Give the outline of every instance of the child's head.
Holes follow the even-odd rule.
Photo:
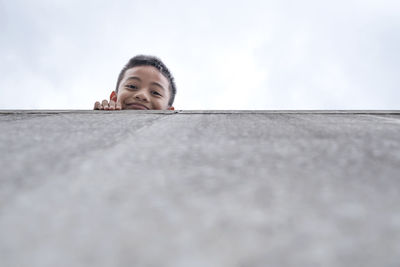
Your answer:
[[[152,56],[139,55],[130,59],[128,63],[124,67],[119,74],[115,90],[122,105],[122,109],[135,109],[142,105],[147,109],[173,109],[172,106],[176,93],[176,87],[173,76],[164,63],[159,58]]]

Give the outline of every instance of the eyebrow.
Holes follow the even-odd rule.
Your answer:
[[[152,82],[151,85],[154,85],[159,87],[165,91],[165,89],[160,83],[156,82]],[[140,78],[135,76],[130,76],[132,77],[127,78],[127,80],[139,80],[137,81],[141,82],[141,79]]]

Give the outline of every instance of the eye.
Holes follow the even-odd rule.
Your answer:
[[[152,91],[152,94],[158,96],[162,96],[159,92],[155,91]]]
[[[135,90],[139,88],[138,87],[134,85],[127,85],[124,87]]]

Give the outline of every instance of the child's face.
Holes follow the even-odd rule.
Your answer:
[[[159,110],[174,109],[167,104],[170,98],[169,81],[165,76],[154,67],[150,66],[137,66],[126,70],[126,71],[118,87],[118,100],[121,104],[121,109],[140,109]]]

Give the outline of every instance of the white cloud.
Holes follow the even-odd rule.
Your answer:
[[[0,70],[2,74],[0,81],[0,108],[19,108],[90,109],[94,101],[106,98],[115,85],[118,72],[130,57],[140,53],[153,54],[162,58],[175,75],[178,87],[175,108],[182,109],[396,109],[400,94],[397,88],[400,81],[398,77],[400,57],[399,53],[400,7],[397,1],[278,1],[204,1],[200,2],[174,1],[74,1],[68,0],[51,1],[41,0],[35,1],[0,1]]]

